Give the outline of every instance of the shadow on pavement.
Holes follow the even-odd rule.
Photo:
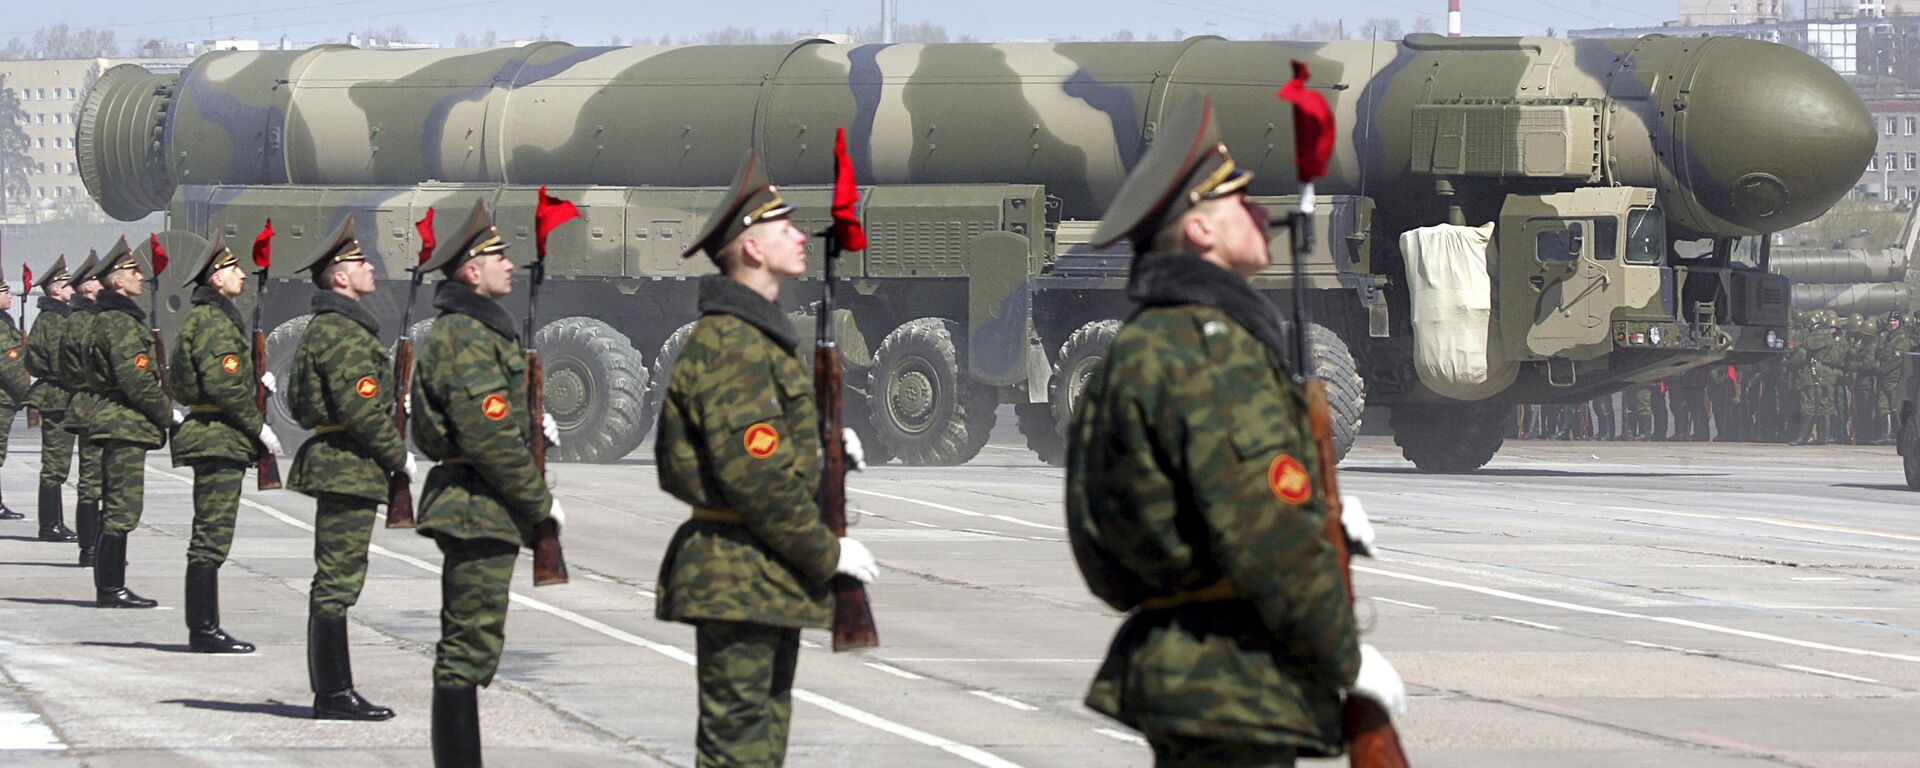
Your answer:
[[[0,562],[0,567],[44,567],[67,568],[81,568],[76,561],[65,562],[23,561],[12,561],[10,562]]]
[[[159,702],[165,704],[177,704],[186,708],[237,713],[260,714],[299,719],[311,719],[313,711],[310,706],[290,704],[272,699],[260,703],[242,702],[232,702],[194,699],[172,699]]]
[[[1459,473],[1427,473],[1411,466],[1395,467],[1342,467],[1338,469],[1342,473],[1409,475],[1450,475],[1462,477],[1577,478],[1631,477],[1642,478],[1695,477],[1726,477],[1727,473],[1706,473],[1616,472],[1552,470],[1547,469],[1483,468],[1469,472]]]
[[[1906,493],[1912,493],[1913,489],[1904,484],[1881,484],[1859,483],[1844,483],[1842,484],[1836,484],[1830,487],[1843,488],[1850,488],[1887,491],[1896,491]]]
[[[98,641],[82,641],[77,645],[96,647],[158,651],[172,653],[191,653],[191,647],[185,644],[168,644],[148,642],[120,642]]]
[[[0,541],[15,541],[37,543],[64,544],[69,547],[75,546],[75,542],[44,542],[35,535],[28,535],[26,536],[0,536]]]
[[[92,600],[79,600],[52,598],[6,597],[0,599],[11,602],[41,605],[52,605],[78,607],[83,607],[92,609],[97,608],[96,602]]]

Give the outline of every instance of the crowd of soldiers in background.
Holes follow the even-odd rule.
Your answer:
[[[1517,406],[1511,437],[1523,439],[1754,442],[1812,444],[1893,445],[1898,438],[1906,352],[1919,350],[1920,323],[1907,324],[1898,310],[1882,316],[1842,316],[1830,310],[1795,311],[1786,355],[1750,365],[1716,365],[1692,369],[1674,378],[1636,386],[1584,403]]]

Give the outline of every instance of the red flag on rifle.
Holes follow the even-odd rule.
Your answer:
[[[426,212],[423,218],[416,223],[416,228],[420,236],[421,246],[418,257],[418,264],[423,265],[427,262],[437,243],[433,229],[434,209],[430,207]]]
[[[150,249],[152,254],[151,260],[155,278],[164,272],[169,262],[168,254],[159,242],[156,234],[150,232],[149,241]]]
[[[544,260],[547,250],[547,240],[549,233],[562,224],[573,219],[581,216],[577,207],[571,202],[549,195],[543,185],[539,191],[539,198],[536,210],[536,254],[538,259]]]
[[[23,280],[23,286],[22,295],[24,296],[31,292],[33,281],[31,269],[28,265],[23,264],[22,268]]]
[[[832,231],[841,249],[849,251],[863,251],[868,244],[863,226],[855,209],[859,200],[859,191],[856,185],[853,166],[847,153],[844,128],[839,128],[836,133],[835,150],[835,184],[831,203]]]
[[[268,218],[261,232],[257,235],[252,247],[252,255],[255,265],[263,270],[269,269],[270,263],[271,240],[275,233],[271,225],[271,219]]]
[[[1277,92],[1280,98],[1293,104],[1296,158],[1301,183],[1308,183],[1325,175],[1328,161],[1333,151],[1336,137],[1333,114],[1323,96],[1307,87],[1309,72],[1307,65],[1295,60],[1292,64],[1294,76]]]

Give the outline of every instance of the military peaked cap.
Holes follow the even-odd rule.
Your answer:
[[[107,274],[118,270],[139,268],[142,266],[139,259],[123,235],[103,258],[99,260],[92,277],[104,279]]]
[[[80,267],[74,270],[68,280],[68,285],[73,288],[97,277],[96,273],[101,261],[96,251],[90,249],[87,259],[82,262]]]
[[[781,197],[777,188],[768,181],[755,152],[750,150],[729,189],[707,221],[703,231],[681,255],[684,259],[702,251],[714,259],[726,245],[756,223],[779,220],[790,216],[794,208]]]
[[[350,213],[323,242],[322,246],[300,270],[309,272],[316,283],[325,269],[334,264],[355,261],[364,261],[365,257],[356,236]]]
[[[238,258],[224,242],[223,234],[216,229],[213,238],[196,258],[186,277],[180,284],[182,288],[197,284],[206,284],[212,274],[220,270],[239,263]]]
[[[56,282],[63,282],[71,279],[72,275],[68,270],[63,253],[56,260],[39,279],[35,282],[34,287],[46,288]]]
[[[1123,184],[1103,216],[1092,242],[1100,248],[1122,239],[1147,240],[1203,201],[1242,191],[1253,181],[1253,173],[1236,165],[1221,140],[1210,95],[1195,94],[1170,113],[1162,123],[1152,144]]]
[[[438,269],[449,275],[470,260],[478,256],[502,253],[507,250],[507,244],[502,238],[483,200],[477,200],[473,209],[466,221],[451,236],[438,239],[438,245],[429,259],[418,267],[416,271],[425,272]]]

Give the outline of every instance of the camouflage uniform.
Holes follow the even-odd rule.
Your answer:
[[[1893,328],[1890,322],[1877,340],[1874,371],[1878,384],[1875,403],[1882,420],[1875,424],[1876,444],[1892,444],[1897,437],[1897,422],[1903,397],[1902,381],[1904,376],[1906,355],[1914,350],[1913,339],[1901,328]]]
[[[61,488],[68,476],[73,457],[74,437],[62,424],[71,396],[71,391],[62,374],[59,351],[63,344],[72,309],[69,304],[44,295],[38,302],[38,313],[26,343],[27,369],[35,379],[29,389],[26,403],[41,413],[41,469],[39,475],[38,512],[41,540],[65,540],[64,508]],[[58,275],[58,271],[50,270],[49,281]],[[58,264],[54,270],[64,271]]]
[[[144,497],[144,464],[146,452],[163,446],[172,417],[170,402],[161,384],[160,365],[144,313],[132,299],[112,290],[103,290],[95,299],[100,308],[86,350],[88,386],[99,393],[97,406],[91,412],[89,439],[102,448],[102,495],[103,519],[95,577],[98,604],[104,607],[134,606],[151,608],[151,602],[128,591],[124,585],[127,538],[140,522]],[[96,270],[101,275],[137,266],[130,254],[115,256],[125,250],[124,241]]]
[[[72,308],[57,355],[62,378],[70,388],[69,410],[62,424],[71,439],[77,439],[76,519],[82,529],[81,548],[90,551],[96,544],[101,525],[102,448],[90,440],[91,425],[100,404],[100,393],[94,390],[89,378],[86,348],[92,338],[99,312],[96,300],[76,293],[69,302]]]
[[[4,466],[11,424],[20,409],[26,405],[31,384],[26,367],[25,338],[10,314],[0,313],[0,318],[4,318],[4,328],[0,328],[0,418],[4,419],[0,428],[0,466]],[[0,497],[0,519],[19,519],[23,517],[7,508],[4,499]]]
[[[1624,430],[1627,437],[1634,440],[1645,440],[1651,438],[1653,409],[1653,391],[1657,385],[1653,384],[1636,384],[1629,387],[1623,396]]]

